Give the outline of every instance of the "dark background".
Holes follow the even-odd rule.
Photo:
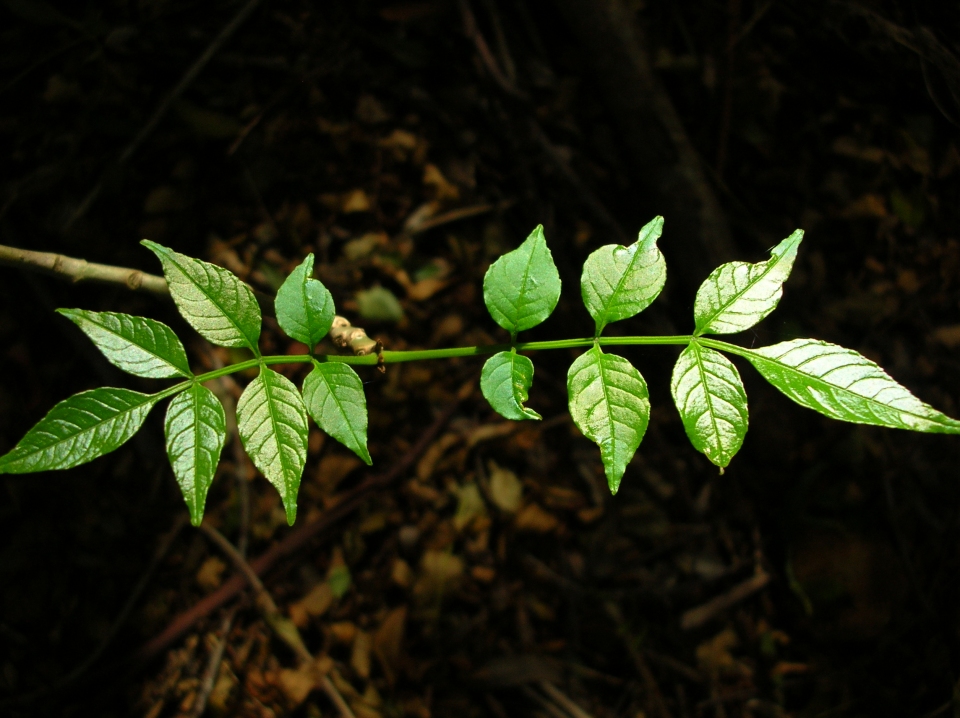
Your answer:
[[[394,349],[504,341],[482,306],[481,282],[488,264],[542,222],[566,287],[556,312],[530,339],[588,336],[593,329],[576,291],[582,262],[598,245],[626,241],[655,214],[664,214],[668,287],[653,308],[610,333],[688,332],[694,291],[709,270],[724,260],[758,261],[797,226],[807,233],[777,313],[734,340],[753,347],[807,335],[853,348],[879,363],[920,398],[954,417],[960,415],[960,144],[960,12],[952,2],[629,2],[612,24],[604,3],[527,1],[317,3],[262,1],[177,96],[127,158],[122,156],[191,66],[245,4],[159,0],[59,3],[6,0],[0,4],[0,243],[159,272],[141,237],[226,266],[267,294],[311,250],[340,311]],[[422,463],[266,576],[267,587],[285,612],[343,565],[353,579],[344,595],[301,628],[310,650],[333,659],[357,716],[547,715],[546,679],[593,716],[960,716],[958,441],[833,422],[793,405],[739,361],[750,399],[751,427],[742,450],[723,476],[689,445],[668,394],[674,348],[624,349],[650,383],[653,422],[616,498],[606,496],[598,454],[566,417],[565,372],[576,353],[538,354],[530,403],[546,421],[503,430],[474,385]],[[109,457],[71,471],[1,478],[0,527],[0,712],[16,715],[189,715],[222,619],[217,611],[149,663],[131,669],[133,652],[230,574],[216,549],[190,527],[178,534],[153,573],[144,574],[159,542],[185,509],[164,457],[160,408],[137,438]],[[143,314],[173,325],[199,367],[233,358],[198,339],[164,299],[111,286],[75,284],[7,267],[0,269],[0,450],[6,451],[60,399],[102,384],[152,391],[156,383],[120,375],[55,308],[63,306]],[[281,672],[295,663],[247,602],[238,604],[209,712],[230,715],[333,715],[320,690],[295,699]],[[398,462],[481,363],[461,360],[365,371],[374,471]],[[300,521],[316,515],[371,472],[316,432],[300,495]],[[206,508],[210,520],[234,541],[245,463],[228,447]],[[286,535],[276,493],[260,476],[250,482],[252,556]],[[761,570],[771,581],[692,631],[681,629],[680,615],[746,582]],[[514,472],[525,488],[516,516],[491,502],[490,478],[499,468]],[[401,321],[373,319],[356,294],[380,284],[401,301]],[[478,214],[419,232],[416,219],[472,206]],[[480,485],[483,515],[464,522],[464,486]],[[298,351],[266,319],[264,352]],[[123,606],[145,575],[147,583],[113,641],[105,642]],[[104,655],[66,687],[61,680],[103,643]],[[399,654],[386,649],[397,615],[405,629]],[[465,33],[472,16],[483,42]]]

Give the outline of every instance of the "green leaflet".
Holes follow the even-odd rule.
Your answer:
[[[224,268],[183,255],[149,240],[142,240],[141,244],[151,250],[160,259],[171,294],[181,314],[194,329],[211,342],[220,346],[235,347],[246,346],[259,355],[257,344],[261,327],[260,308],[250,287]]]
[[[213,479],[226,438],[226,423],[224,409],[212,391],[194,382],[190,387],[175,397],[168,406],[164,426],[167,452],[173,471],[187,504],[193,525],[198,527],[203,518],[206,496]]]
[[[567,382],[570,413],[575,423],[584,435],[598,444],[611,493],[616,494],[626,467],[640,444],[649,422],[650,408],[647,386],[642,376],[626,359],[616,355],[603,353],[598,346],[594,346],[575,361],[569,369]]]
[[[584,304],[596,323],[596,337],[607,324],[634,316],[648,307],[660,293],[666,281],[666,263],[656,243],[662,232],[663,217],[658,216],[642,228],[637,241],[628,247],[617,245],[606,245],[593,252],[584,264],[581,280],[581,292]]]
[[[237,404],[237,416],[238,430],[244,446],[253,463],[278,490],[285,506],[288,522],[291,526],[295,521],[297,506],[297,495],[306,458],[308,433],[306,409],[302,398],[293,383],[269,367],[262,366],[260,373],[244,390]]]
[[[482,393],[494,410],[507,419],[517,420],[542,418],[537,412],[522,405],[528,400],[528,391],[531,385],[534,371],[533,363],[528,357],[518,354],[514,350],[500,352],[490,357],[484,364],[480,381]]]
[[[314,256],[311,252],[303,261],[287,278],[278,290],[275,301],[275,309],[279,325],[288,336],[308,345],[311,349],[329,332],[335,313],[334,302],[330,293],[320,281],[312,278],[314,262]]]
[[[752,327],[775,309],[782,295],[782,288],[791,271],[804,232],[798,229],[773,249],[771,259],[760,263],[732,262],[721,265],[709,275],[697,292],[694,309],[696,327],[694,335],[735,333]]]
[[[748,426],[747,397],[739,374],[735,366],[721,354],[694,341],[680,355],[674,367],[671,383],[671,392],[688,436],[694,447],[723,470],[742,445]]]
[[[303,395],[308,412],[320,429],[355,453],[370,466],[372,462],[367,446],[367,429],[368,421],[366,403],[361,379],[350,366],[336,362],[314,362],[314,368],[303,383]]]
[[[493,319],[514,337],[518,332],[537,326],[550,315],[558,303],[561,287],[560,277],[545,239],[541,224],[528,237],[520,247],[502,256],[490,266],[484,277],[484,300]]]
[[[0,459],[0,473],[23,473],[75,467],[115,450],[135,434],[158,399],[157,395],[149,395],[121,388],[100,388],[79,393],[60,402],[26,434],[14,448]]]
[[[155,320],[114,312],[96,312],[79,309],[56,309],[59,313],[71,320],[87,335],[110,362],[121,369],[137,376],[150,378],[191,377],[192,375],[183,345],[169,326]]]
[[[829,417],[850,422],[935,433],[960,434],[960,422],[945,415],[920,400],[896,382],[877,365],[853,350],[813,339],[797,339],[754,350],[741,350],[743,354],[768,381],[794,401]]]

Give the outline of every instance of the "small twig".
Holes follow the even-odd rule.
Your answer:
[[[632,659],[646,690],[648,702],[648,710],[661,718],[672,718],[659,687],[642,651],[635,645],[628,632],[626,622],[617,604],[608,601],[604,605],[605,610],[614,623]]]
[[[405,234],[416,235],[446,224],[488,213],[492,211],[502,211],[515,204],[511,199],[495,204],[486,203],[454,209],[404,228]]]
[[[199,528],[231,561],[254,591],[256,604],[264,618],[274,632],[297,656],[303,663],[312,662],[314,658],[307,648],[296,626],[291,622],[283,617],[271,594],[267,590],[256,572],[233,545],[216,529],[208,521],[204,521]]]
[[[235,605],[224,616],[218,632],[219,636],[216,644],[212,650],[197,693],[187,718],[199,718],[204,712],[218,676],[233,621],[239,605]]]
[[[418,440],[391,468],[384,473],[370,478],[346,493],[341,500],[314,520],[301,525],[264,553],[248,563],[257,576],[264,574],[283,557],[293,554],[322,531],[329,528],[361,506],[371,494],[389,485],[406,472],[433,441],[460,405],[473,390],[474,381],[463,387],[454,401],[450,403]],[[133,663],[140,664],[149,661],[191,629],[194,624],[211,613],[237,595],[247,583],[242,576],[236,576],[226,582],[218,589],[174,618],[163,631],[141,647],[133,657]]]
[[[185,73],[177,84],[161,102],[150,118],[130,143],[124,148],[116,162],[117,167],[123,166],[133,155],[144,141],[153,131],[168,111],[172,104],[194,80],[227,40],[243,23],[259,4],[261,0],[249,0],[220,32]],[[83,217],[96,200],[103,189],[104,181],[102,177],[80,204],[68,220],[64,227],[65,232],[78,220]]]
[[[559,705],[573,718],[593,718],[588,714],[581,707],[549,681],[540,681],[538,685],[547,696]]]
[[[328,675],[323,675],[320,679],[320,686],[337,709],[344,718],[356,718],[352,710],[343,698],[341,694],[329,677]]]
[[[536,702],[554,718],[572,718],[566,712],[547,698],[529,686],[523,685],[520,690],[529,698]]]
[[[496,0],[484,0],[484,4],[492,26],[494,39],[496,44],[497,52],[505,74],[511,83],[515,83],[516,79],[516,66],[509,51],[509,47],[497,7]]]
[[[0,265],[12,266],[41,272],[74,282],[90,281],[122,285],[131,290],[139,290],[169,296],[167,284],[163,277],[146,273],[136,269],[93,263],[55,253],[39,252],[0,245]]]
[[[755,575],[733,587],[728,591],[699,606],[684,612],[681,618],[680,624],[681,630],[692,630],[700,627],[719,614],[743,600],[761,589],[769,583],[771,576],[759,568]]]
[[[537,121],[531,117],[529,123],[531,135],[560,173],[572,186],[588,209],[592,211],[596,218],[614,232],[616,240],[625,245],[630,243],[626,234],[599,198],[582,180],[550,140]],[[469,4],[468,0],[459,0],[465,35],[472,41],[484,66],[499,87],[507,94],[527,104],[529,97],[504,75],[479,29]]]
[[[492,78],[503,91],[514,97],[526,100],[528,96],[516,87],[514,83],[502,72],[485,39],[479,30],[468,0],[459,0],[459,5],[463,22],[464,33],[473,43],[484,66]]]
[[[293,651],[301,664],[308,665],[313,664],[317,661],[307,647],[296,625],[290,620],[282,615],[272,596],[261,581],[257,573],[231,543],[216,529],[206,521],[201,524],[200,528],[227,556],[253,589],[255,594],[255,603],[263,618],[273,631],[275,635]],[[355,718],[354,714],[328,676],[318,676],[317,684],[328,696],[343,718]]]
[[[735,58],[735,47],[739,38],[740,8],[740,0],[728,0],[727,10],[728,16],[726,60],[723,95],[716,159],[716,173],[722,179],[726,161],[732,113]]]
[[[48,696],[69,686],[86,673],[97,661],[106,649],[120,628],[126,621],[160,563],[169,551],[180,532],[186,524],[188,518],[186,514],[179,514],[169,531],[163,535],[149,564],[99,645],[87,658],[56,683],[30,693],[0,701],[0,708],[31,702],[43,696]]]

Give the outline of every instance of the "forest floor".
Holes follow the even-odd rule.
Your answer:
[[[653,409],[649,430],[615,497],[607,489],[597,448],[577,431],[567,413],[565,371],[578,352],[540,352],[530,402],[543,422],[506,422],[479,394],[479,358],[360,368],[369,408],[372,468],[312,426],[296,526],[287,527],[279,497],[230,438],[207,503],[207,522],[256,561],[266,555],[263,585],[316,660],[305,664],[274,634],[222,548],[184,522],[186,510],[164,455],[160,409],[135,439],[112,455],[68,472],[2,477],[0,500],[0,714],[24,716],[230,716],[549,716],[565,718],[960,716],[960,444],[957,439],[831,422],[790,402],[739,361],[750,400],[750,430],[743,448],[723,475],[690,445],[668,392],[675,347],[623,348],[648,381]],[[395,350],[504,342],[481,300],[487,266],[542,223],[565,285],[557,311],[529,340],[591,336],[578,287],[582,261],[597,247],[631,235],[660,211],[637,187],[614,124],[572,33],[544,0],[323,3],[283,0],[259,3],[157,118],[154,112],[246,2],[8,3],[0,7],[0,133],[7,156],[0,182],[0,243],[159,272],[141,237],[221,265],[267,294],[311,251],[340,312]],[[807,233],[777,313],[735,340],[754,347],[807,335],[857,349],[934,407],[960,417],[960,144],[945,75],[848,7],[826,2],[632,2],[647,52],[733,229],[734,260],[757,261],[798,226]],[[195,365],[208,369],[240,357],[194,335],[167,300],[110,286],[73,285],[3,267],[0,285],[0,450],[6,451],[61,398],[103,384],[155,391],[156,383],[119,375],[53,307],[119,311],[162,319],[182,335]],[[675,280],[686,258],[670,248],[670,215],[660,244],[668,260],[668,290],[649,312],[623,324],[622,334],[679,333],[692,325],[693,294]],[[960,18],[943,3],[940,16],[904,16],[892,1],[882,11],[897,28],[929,26],[949,53],[960,56]],[[265,318],[263,353],[305,352]],[[244,376],[218,388],[227,402],[239,396]],[[483,40],[463,30],[471,14]]]

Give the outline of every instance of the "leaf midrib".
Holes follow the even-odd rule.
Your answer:
[[[90,314],[98,316],[105,314],[118,316],[118,313],[95,312],[80,314],[75,314],[70,310],[72,315],[81,319],[81,321],[87,321],[99,328],[133,345],[173,368],[180,375],[189,378],[193,375],[174,365],[169,359],[160,355],[146,347],[102,324],[92,320],[89,318]],[[171,378],[169,377],[157,377],[160,378]]]
[[[278,429],[278,416],[272,392],[274,378],[270,375],[277,374],[264,366],[261,371],[271,425],[271,432],[275,441],[277,454],[281,465],[285,490],[289,493],[290,487],[288,478],[291,474],[287,459],[283,450],[285,445]],[[295,500],[296,492],[293,497]]]
[[[0,461],[0,470],[5,465],[9,465],[16,462],[22,461],[39,453],[47,451],[69,441],[74,441],[83,434],[94,431],[105,423],[116,420],[121,416],[129,413],[149,403],[151,404],[157,401],[154,395],[142,395],[144,400],[134,405],[128,407],[107,418],[98,420],[95,424],[87,426],[73,434],[60,439],[53,443],[36,449],[26,454],[22,454],[11,460]],[[2,458],[7,459],[15,456],[16,446],[13,451]],[[88,392],[83,392],[72,397],[82,396]],[[136,394],[140,393],[124,389],[124,391]],[[89,391],[94,392],[101,390],[95,389]]]
[[[774,254],[770,259],[762,263],[765,267],[763,271],[755,280],[748,283],[743,289],[738,292],[727,302],[716,309],[702,325],[696,329],[695,334],[699,335],[707,331],[714,320],[724,312],[751,288],[761,282],[782,260],[786,253],[778,255]],[[758,264],[745,263],[749,267],[756,267]]]
[[[339,398],[333,388],[326,374],[325,370],[321,369],[321,365],[317,363],[316,368],[320,376],[323,380],[329,393],[332,397],[335,403],[343,421],[346,425],[357,446],[365,448],[365,444],[361,441],[353,427],[353,423],[349,419]],[[366,454],[370,455],[368,449]]]
[[[697,365],[697,369],[704,387],[705,398],[707,405],[717,449],[721,455],[721,460],[727,459],[726,453],[720,440],[720,435],[713,403],[713,399],[707,379],[706,372],[703,361],[701,344],[693,340],[690,345],[693,350]]]
[[[603,303],[603,312],[601,317],[597,321],[596,335],[599,336],[605,326],[609,323],[610,306],[615,300],[622,289],[623,284],[626,280],[628,274],[631,272],[641,253],[643,246],[639,240],[631,246],[634,248],[631,258],[626,269],[622,272],[615,288],[611,294],[607,302]],[[615,258],[616,246],[611,252],[611,259],[615,264]],[[623,247],[625,250],[630,251],[631,247]]]
[[[206,296],[209,301],[214,304],[221,313],[234,327],[241,335],[249,348],[253,351],[255,355],[259,355],[257,343],[253,341],[247,333],[217,299],[196,282],[177,260],[175,253],[168,249],[161,247],[161,250],[187,280],[202,293]],[[238,283],[242,281],[237,278]]]
[[[803,378],[807,387],[815,387],[819,389],[828,389],[834,392],[840,392],[849,397],[868,403],[872,406],[877,406],[925,421],[948,429],[948,433],[955,433],[960,434],[960,425],[954,426],[948,423],[887,404],[870,397],[863,396],[846,388],[831,384],[815,376],[803,373],[794,367],[783,362],[752,351],[746,358],[753,363],[764,362],[773,365]],[[895,384],[899,385],[895,380],[889,379]],[[883,424],[876,424],[880,426],[886,426]],[[922,400],[918,399],[922,405]]]

